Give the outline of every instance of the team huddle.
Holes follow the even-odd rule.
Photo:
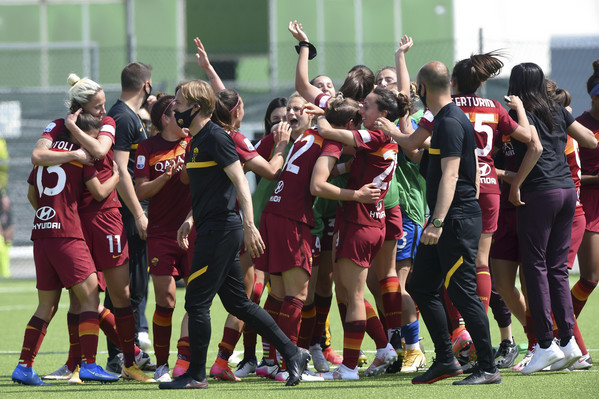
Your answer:
[[[264,136],[254,144],[240,132],[245,103],[235,90],[226,88],[211,64],[201,40],[195,39],[197,61],[209,80],[181,82],[173,94],[152,95],[151,66],[135,61],[121,72],[121,97],[106,114],[104,92],[97,82],[71,74],[67,117],[49,123],[33,151],[28,198],[36,212],[32,232],[39,304],[26,329],[20,358],[11,379],[25,385],[48,385],[47,380],[116,382],[119,378],[158,383],[160,389],[208,388],[207,377],[234,382],[253,374],[295,386],[301,381],[352,380],[389,373],[417,373],[411,383],[427,384],[466,373],[455,385],[501,384],[500,369],[512,368],[526,375],[543,370],[588,369],[593,365],[576,320],[599,279],[599,196],[597,134],[599,130],[599,59],[587,84],[593,107],[575,120],[568,108],[570,97],[531,62],[513,67],[505,104],[475,95],[479,87],[503,68],[500,52],[478,54],[457,62],[452,71],[436,60],[423,65],[413,83],[405,60],[414,40],[404,35],[395,54],[395,64],[375,73],[363,64],[352,67],[339,90],[325,74],[309,80],[309,62],[318,52],[296,20],[287,27],[299,45],[294,94],[273,99],[266,108]],[[70,345],[67,361],[57,371],[39,378],[32,365],[58,304],[62,288],[68,288],[70,304],[67,319]],[[215,362],[207,372],[206,361],[211,332],[210,306],[217,293],[228,313]],[[185,305],[175,363],[168,362],[178,279],[186,283]],[[152,279],[156,301],[152,324],[155,364],[141,347],[149,275]],[[343,355],[331,348],[328,318],[334,290],[343,330]],[[525,328],[529,349],[520,363],[510,324],[512,313]],[[420,314],[434,343],[435,361],[428,365],[420,340]],[[110,349],[106,370],[95,362],[100,328],[106,335]],[[498,350],[493,349],[487,312],[490,306],[502,338]],[[233,372],[228,362],[243,335],[243,359]],[[581,276],[570,291],[568,274],[578,253]],[[366,334],[375,342],[376,354],[369,360],[361,349]],[[244,173],[251,170],[260,178],[252,194]],[[257,334],[262,337],[262,360],[257,361]],[[372,304],[364,297],[367,286],[376,301]],[[258,306],[265,288],[269,287],[263,307]],[[521,291],[514,284],[520,271]],[[101,305],[99,292],[107,293]]]

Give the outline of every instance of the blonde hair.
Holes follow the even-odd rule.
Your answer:
[[[206,117],[210,117],[215,109],[215,95],[213,90],[207,82],[199,80],[193,80],[195,81],[190,81],[181,85],[179,89],[183,98],[190,104],[196,104],[200,105],[200,115]]]
[[[86,104],[91,101],[91,98],[99,92],[102,88],[98,83],[88,78],[81,78],[77,75],[73,73],[68,75],[67,81],[70,87],[68,94],[68,98],[65,104],[68,109],[72,113],[83,107]]]

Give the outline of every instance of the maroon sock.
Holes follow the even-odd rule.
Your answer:
[[[135,321],[132,306],[121,308],[114,308],[115,323],[121,343],[121,349],[123,353],[125,367],[131,367],[135,360]]]
[[[303,307],[303,301],[295,297],[290,296],[286,296],[282,304],[277,323],[281,329],[295,345],[297,342],[300,328],[301,316],[301,311]]]
[[[28,367],[31,367],[38,352],[45,335],[48,323],[41,319],[33,315],[26,327],[19,363]]]
[[[67,315],[67,325],[69,337],[69,344],[70,342],[68,358],[66,364],[70,371],[74,370],[76,366],[81,364],[81,348],[79,340],[79,314],[68,312]]]
[[[95,363],[98,343],[99,324],[98,311],[88,311],[80,313],[79,322],[79,339],[81,347],[82,356],[82,360],[89,364]]]
[[[152,322],[154,346],[154,349],[156,357],[156,361],[158,366],[168,363],[171,336],[172,332],[172,319],[174,308],[163,307],[156,304]]]
[[[370,303],[366,300],[364,300],[366,311],[366,332],[374,341],[377,349],[386,348],[388,341],[387,335],[381,323],[376,314],[376,312]]]

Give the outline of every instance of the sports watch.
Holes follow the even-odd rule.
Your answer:
[[[432,219],[432,223],[435,228],[439,228],[443,227],[444,223],[442,219],[437,218],[433,218],[435,219]]]

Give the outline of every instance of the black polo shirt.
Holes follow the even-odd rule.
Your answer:
[[[198,233],[210,230],[228,230],[242,227],[241,219],[237,210],[236,188],[223,169],[238,160],[238,155],[232,138],[220,127],[209,120],[206,125],[191,139],[187,156],[186,166],[190,181],[190,187],[194,222]]]
[[[446,217],[456,219],[477,216],[482,214],[476,196],[476,173],[478,165],[475,155],[475,133],[472,125],[465,113],[452,102],[442,108],[436,116],[430,147],[428,151],[428,163],[426,167],[426,184],[427,204],[433,213],[437,202],[438,189],[442,174],[441,165],[441,159],[447,157],[460,157],[459,173],[453,200]]]

